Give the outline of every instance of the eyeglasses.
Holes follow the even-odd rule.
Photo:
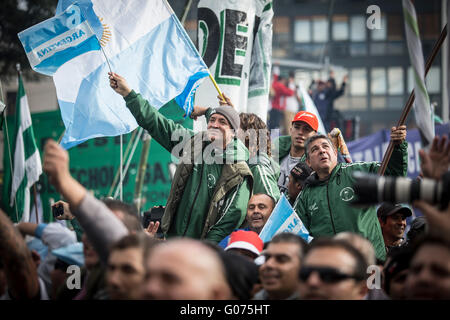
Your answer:
[[[336,283],[348,279],[363,280],[363,277],[356,275],[351,275],[343,273],[338,270],[334,268],[328,267],[302,267],[299,274],[300,281],[307,281],[313,272],[317,272],[322,282],[327,283]]]

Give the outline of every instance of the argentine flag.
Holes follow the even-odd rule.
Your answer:
[[[313,238],[308,231],[299,217],[292,207],[287,199],[283,193],[280,199],[273,210],[269,218],[260,233],[259,236],[263,241],[265,243],[270,241],[276,235],[280,233],[285,232],[293,233],[301,237],[309,243]]]
[[[193,94],[200,83],[209,73],[208,69],[169,5],[165,0],[77,0],[59,0],[56,16],[20,33],[20,38],[34,70],[47,74],[52,72],[62,117],[67,130],[60,144],[67,149],[89,139],[102,136],[115,136],[133,131],[139,125],[125,105],[124,99],[110,88],[108,74],[109,70],[108,61],[113,71],[125,77],[129,85],[147,99],[151,105],[158,109],[173,99],[184,109],[187,116],[191,113],[193,106]],[[40,27],[47,27],[46,31],[41,31]]]

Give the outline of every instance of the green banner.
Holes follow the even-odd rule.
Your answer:
[[[106,137],[91,139],[69,150],[70,162],[71,175],[98,198],[102,198],[107,196],[120,165],[120,136],[115,137]],[[170,191],[171,179],[169,172],[169,166],[172,162],[170,153],[160,146],[156,141],[152,140],[149,152],[147,166],[142,193],[144,211],[156,205],[165,205]],[[32,120],[37,144],[43,161],[43,149],[46,139],[50,138],[57,140],[64,130],[64,126],[59,111],[32,114]],[[49,182],[44,172],[40,177],[37,190],[40,194],[42,202],[44,221],[48,222],[53,221],[50,205],[54,201],[60,200],[60,196]],[[124,177],[123,192],[123,201],[129,203],[133,203],[135,182],[142,146],[142,141],[139,142],[133,156],[127,173]],[[192,128],[192,119],[184,119],[182,109],[178,105],[169,103],[160,109],[161,113],[188,128]],[[123,136],[123,153],[131,137],[132,133]],[[14,120],[12,116],[7,119],[8,123]],[[15,213],[7,212],[11,217]],[[124,157],[124,167],[126,162]],[[6,140],[4,144],[7,147]]]

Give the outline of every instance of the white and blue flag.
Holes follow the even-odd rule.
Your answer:
[[[259,236],[263,241],[265,243],[270,241],[276,235],[283,232],[288,232],[293,233],[301,237],[309,243],[314,238],[310,236],[308,231],[299,217],[292,207],[287,199],[283,193],[280,199],[273,210],[269,218],[260,233]]]
[[[122,75],[133,89],[142,94],[152,106],[158,109],[174,98],[188,116],[193,109],[193,93],[204,78],[209,75],[209,71],[184,29],[168,4],[165,0],[115,0],[59,0],[56,16],[26,30],[19,35],[34,70],[53,76],[62,117],[66,130],[60,145],[68,149],[89,139],[102,136],[115,136],[130,132],[138,126],[135,119],[125,105],[124,99],[110,88],[108,75],[109,69],[105,54],[113,71]]]
[[[31,66],[35,71],[51,76],[65,63],[86,52],[97,50],[101,49],[100,44],[82,11],[81,7],[75,2],[64,11],[54,17],[44,21],[19,33],[18,36],[23,45]]]

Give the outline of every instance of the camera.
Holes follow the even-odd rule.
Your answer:
[[[438,205],[441,210],[447,208],[450,200],[450,170],[438,181],[426,178],[422,179],[411,179],[403,177],[389,177],[381,176],[359,172],[353,174],[355,181],[354,187],[357,198],[352,203],[355,205],[371,205],[383,202],[398,203],[411,203],[417,200],[423,200],[431,204]]]
[[[144,214],[142,220],[142,224],[144,228],[148,228],[148,226],[151,222],[155,222],[159,221],[160,225],[157,231],[156,236],[159,238],[163,238],[163,233],[161,227],[161,220],[165,210],[165,206],[154,206],[156,207],[152,207],[149,211],[144,212]]]
[[[64,208],[62,204],[58,204],[60,205],[56,205],[52,206],[52,213],[54,217],[55,218],[61,216],[64,214]]]

